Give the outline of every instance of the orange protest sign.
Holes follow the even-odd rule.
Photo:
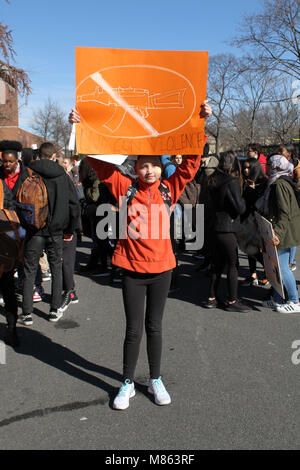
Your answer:
[[[79,154],[113,154],[146,155],[179,154],[201,154],[203,149],[204,131],[204,120],[199,117],[200,105],[206,98],[208,52],[186,51],[154,51],[77,47],[76,52],[76,106],[82,121],[76,125],[76,147]]]

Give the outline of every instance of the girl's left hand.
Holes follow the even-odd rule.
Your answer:
[[[208,101],[209,100],[205,100],[201,105],[200,114],[200,118],[204,118],[205,119],[211,116],[212,114],[212,109]]]

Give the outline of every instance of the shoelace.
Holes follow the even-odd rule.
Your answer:
[[[155,379],[152,381],[152,385],[153,389],[155,387],[158,393],[159,392],[165,392],[165,388],[162,382],[161,377],[157,378],[159,379]]]
[[[122,385],[119,392],[119,396],[125,396],[126,393],[130,387],[130,385],[131,385],[129,380],[127,379],[123,385],[122,383]]]
[[[61,308],[65,306],[67,304],[68,298],[69,297],[68,292],[65,296],[65,299],[61,307]]]

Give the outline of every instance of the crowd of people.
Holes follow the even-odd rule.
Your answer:
[[[285,298],[273,289],[263,305],[284,313],[300,313],[300,307],[295,278],[292,272],[296,269],[295,252],[300,240],[300,211],[299,207],[300,165],[291,146],[282,145],[267,159],[263,154],[258,143],[250,143],[247,158],[240,162],[233,150],[214,155],[131,156],[121,166],[81,156],[66,157],[58,164],[55,146],[49,142],[43,143],[37,152],[30,149],[23,149],[19,142],[3,140],[0,144],[1,160],[0,177],[3,188],[3,203],[0,209],[18,213],[24,233],[19,242],[22,247],[22,257],[17,257],[12,269],[2,270],[0,283],[7,322],[6,342],[14,347],[20,345],[17,331],[18,307],[16,293],[22,294],[22,312],[18,319],[26,326],[33,324],[33,303],[43,300],[42,283],[51,279],[51,301],[48,317],[50,322],[58,322],[70,304],[79,302],[74,277],[77,245],[83,234],[93,241],[88,263],[79,270],[92,276],[110,276],[111,283],[122,282],[122,287],[126,324],[123,354],[123,382],[113,404],[115,409],[123,410],[128,408],[130,399],[135,395],[134,376],[143,330],[145,325],[150,376],[148,389],[158,405],[168,405],[172,400],[161,379],[160,371],[162,348],[162,319],[168,293],[178,288],[178,258],[187,241],[184,229],[177,238],[173,227],[184,224],[184,208],[187,204],[195,210],[191,222],[192,234],[198,222],[195,212],[198,204],[204,204],[204,246],[194,254],[203,260],[198,269],[210,275],[210,285],[203,308],[220,308],[230,312],[248,312],[250,308],[239,295],[239,248],[248,255],[249,274],[240,284],[249,286],[270,285],[264,270],[263,243],[258,234],[254,213],[258,212],[271,221],[274,231],[273,243],[277,248]],[[106,224],[106,237],[100,236],[97,227],[107,219],[97,208],[103,204],[114,214],[122,211],[121,196],[126,203],[126,236],[122,236],[119,228]],[[29,221],[27,207],[22,198],[29,183],[36,186],[35,196],[46,191],[47,201],[37,209],[35,222]],[[152,209],[157,205],[163,206],[162,217],[158,218],[159,237],[136,236],[137,232],[142,232],[144,223],[150,229],[153,218]],[[220,297],[220,281],[225,268],[227,277],[227,298]],[[209,104],[205,101],[201,107],[200,117],[207,118],[212,113]],[[168,220],[170,237],[161,237],[164,219]],[[80,121],[79,113],[74,109],[68,118],[72,124]],[[243,227],[253,231],[247,244],[243,242]],[[139,227],[137,231],[135,204],[147,208],[139,213]],[[261,265],[263,274],[260,280],[256,263]]]

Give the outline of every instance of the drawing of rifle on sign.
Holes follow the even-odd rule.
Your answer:
[[[274,231],[271,222],[270,222],[262,216],[255,211],[255,215],[258,225],[263,244],[263,248],[262,250],[264,263],[264,267],[267,279],[268,279],[274,289],[280,294],[282,298],[286,298],[285,297],[280,269],[278,258],[277,248],[273,245],[272,240],[274,236]]]
[[[205,120],[199,117],[200,106],[206,98],[208,53],[197,51],[155,51],[76,47],[76,106],[81,118],[80,123],[76,124],[76,148],[78,153],[86,154],[139,155],[189,154],[196,155],[203,154]]]
[[[133,109],[140,114],[142,118],[146,119],[149,115],[148,109],[173,109],[184,108],[184,96],[186,89],[173,90],[150,94],[149,90],[130,87],[126,88],[119,87],[111,90],[111,94],[109,94],[102,88],[98,85],[93,93],[78,96],[77,102],[95,102],[112,108],[112,116],[102,125],[111,131],[112,133],[118,130],[122,124],[127,113],[131,109]],[[124,99],[126,103],[124,104]]]

